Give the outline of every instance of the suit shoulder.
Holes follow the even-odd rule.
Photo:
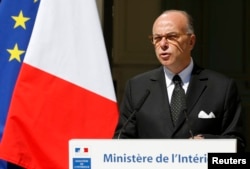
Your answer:
[[[229,80],[233,80],[233,79],[226,75],[217,71],[214,71],[214,70],[201,67],[196,64],[195,64],[192,74],[192,75],[196,76],[194,75],[198,75],[201,79],[207,79],[207,78],[211,80],[223,80],[221,81],[227,80],[225,81]]]
[[[130,80],[133,81],[144,80],[145,78],[145,80],[158,78],[161,74],[162,72],[163,74],[163,69],[164,68],[161,67],[151,70],[148,71],[137,75],[131,78]]]
[[[205,77],[206,80],[207,78],[207,82],[210,87],[215,86],[217,87],[215,88],[222,89],[228,89],[232,90],[232,88],[238,90],[238,87],[236,82],[235,79],[232,78],[222,73],[207,69],[203,69],[205,70],[202,72],[203,75],[199,77]]]
[[[164,72],[162,67],[160,67],[155,69],[154,69],[137,75],[128,80],[126,84],[126,88],[128,88],[128,87],[133,90],[138,90],[138,91],[142,90],[142,91],[146,89],[146,88],[150,88],[151,85],[153,81],[156,81],[160,79],[164,78]]]
[[[222,73],[212,70],[208,69],[204,69],[202,72],[202,74],[206,75],[209,79],[220,80],[226,81],[224,80],[228,81],[229,79],[229,81],[233,80],[233,79],[226,75]]]

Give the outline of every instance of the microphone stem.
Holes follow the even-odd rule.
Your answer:
[[[126,121],[123,125],[123,126],[120,131],[118,136],[117,139],[120,139],[120,137],[123,132],[123,130],[124,132],[127,125],[130,121],[137,111],[138,110],[134,110]]]

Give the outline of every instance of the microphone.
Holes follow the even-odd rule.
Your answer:
[[[194,137],[190,122],[189,123],[189,119],[187,115],[187,111],[186,100],[183,106],[183,110],[185,117],[188,127],[189,131],[190,134],[192,139],[194,139]]]
[[[119,132],[117,139],[118,138],[119,140],[122,133],[125,129],[127,125],[135,114],[139,111],[146,100],[150,93],[150,91],[148,88],[145,93],[136,106],[134,110],[130,115],[126,121],[123,125],[120,131]]]

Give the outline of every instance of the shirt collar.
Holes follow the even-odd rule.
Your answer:
[[[191,76],[191,73],[193,69],[194,63],[193,64],[193,59],[191,58],[190,64],[182,71],[178,74],[180,77],[183,83],[183,85],[184,85],[188,84]],[[173,85],[172,79],[175,74],[170,71],[170,70],[165,67],[164,66],[164,70],[166,79],[167,87],[169,87],[172,83]]]

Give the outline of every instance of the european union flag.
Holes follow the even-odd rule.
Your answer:
[[[11,100],[13,90],[15,86],[15,83],[19,73],[20,68],[22,64],[32,31],[39,4],[39,0],[0,0],[0,141],[2,137],[9,107]],[[7,168],[6,163],[0,160],[0,169],[4,169]]]

